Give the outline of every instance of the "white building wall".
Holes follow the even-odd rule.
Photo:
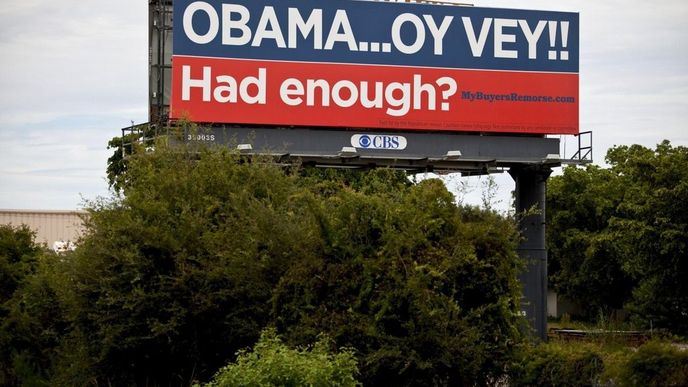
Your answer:
[[[83,211],[62,211],[40,210],[12,210],[0,209],[0,224],[9,224],[16,227],[24,224],[31,228],[36,234],[35,242],[47,244],[51,248],[56,241],[68,241],[75,242],[84,230],[83,223],[81,217],[86,215],[87,213]]]
[[[548,317],[554,317],[556,318],[560,317],[558,313],[558,300],[557,293],[550,289],[549,288],[547,295],[547,313]]]

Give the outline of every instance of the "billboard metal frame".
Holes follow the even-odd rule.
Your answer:
[[[381,131],[370,132],[352,129],[342,130],[327,128],[287,128],[232,126],[213,126],[196,133],[184,133],[185,141],[210,142],[238,148],[244,155],[271,155],[281,162],[292,162],[297,159],[301,164],[324,167],[353,168],[368,168],[383,167],[401,169],[414,173],[429,172],[460,172],[464,175],[479,175],[502,172],[506,169],[525,164],[535,164],[560,165],[562,161],[559,155],[559,139],[527,136],[481,135],[466,133],[432,133]],[[399,141],[409,144],[401,153],[392,149],[377,149],[361,146],[357,140],[361,136],[368,138],[367,143],[376,140],[392,142]]]
[[[170,102],[169,98],[172,67],[171,63],[172,43],[172,0],[149,0],[149,122],[162,126],[168,121]]]

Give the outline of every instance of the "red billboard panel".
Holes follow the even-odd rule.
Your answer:
[[[569,13],[402,4],[355,1],[286,1],[273,6],[267,1],[236,1],[211,4],[199,1],[175,0],[175,18],[171,118],[187,118],[195,122],[373,128],[406,130],[460,131],[549,134],[578,134],[578,15]]]

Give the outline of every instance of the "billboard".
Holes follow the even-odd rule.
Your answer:
[[[174,0],[171,119],[186,118],[196,122],[321,127],[344,127],[434,131],[551,134],[578,134],[578,121],[579,21],[576,13],[345,0],[322,1],[312,0],[232,0],[210,1]]]

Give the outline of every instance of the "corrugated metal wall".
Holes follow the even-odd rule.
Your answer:
[[[36,243],[46,243],[48,247],[52,247],[54,242],[59,241],[76,241],[83,230],[83,223],[80,217],[87,213],[80,211],[56,211],[34,210],[4,210],[0,209],[0,224],[10,224],[16,227],[25,224],[36,232]]]

